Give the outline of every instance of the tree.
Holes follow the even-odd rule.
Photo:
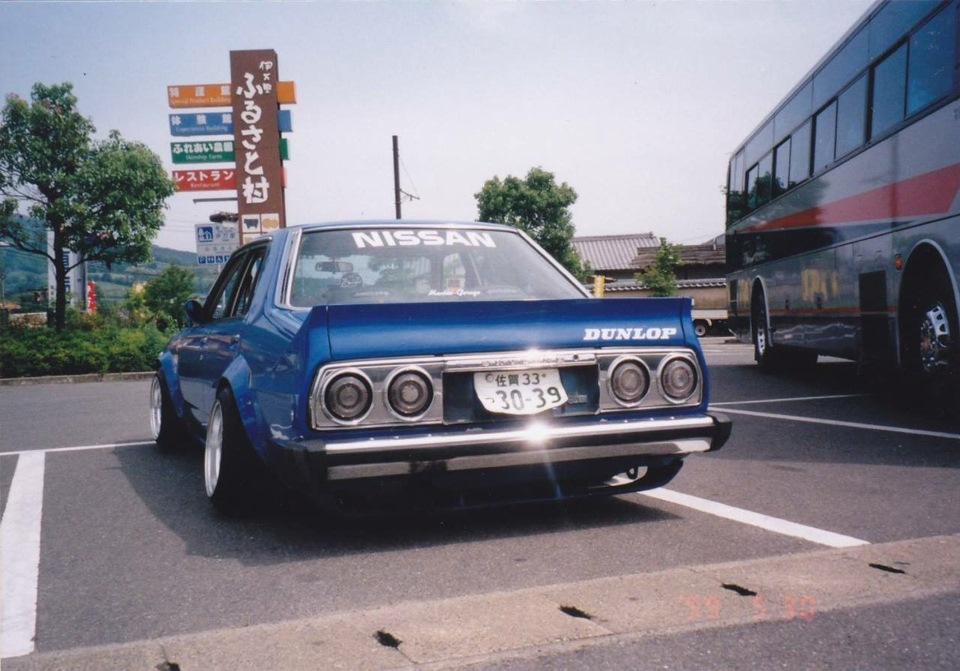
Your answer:
[[[589,271],[573,249],[572,241],[575,231],[569,207],[576,202],[577,195],[574,189],[565,183],[556,185],[554,174],[535,166],[529,170],[525,179],[509,176],[501,181],[498,176],[485,182],[480,192],[474,194],[478,205],[478,220],[511,225],[525,232],[569,271],[582,280]]]
[[[146,285],[143,292],[143,301],[146,307],[154,314],[158,326],[162,331],[173,325],[180,327],[184,326],[185,318],[183,306],[185,302],[195,291],[196,278],[193,272],[178,265],[174,264],[168,266],[156,277],[150,280]]]
[[[660,238],[660,245],[655,254],[653,265],[636,274],[635,278],[652,291],[652,295],[658,297],[665,297],[674,295],[677,288],[676,267],[681,265],[680,246],[668,244],[666,238]]]
[[[18,249],[46,257],[53,266],[57,288],[55,323],[58,332],[64,328],[66,307],[66,281],[69,272],[79,261],[70,266],[63,252],[70,249],[85,261],[141,263],[150,257],[150,243],[162,225],[162,208],[175,189],[158,156],[143,144],[125,140],[114,130],[107,140],[95,141],[93,123],[77,111],[77,100],[69,83],[48,86],[37,82],[32,89],[30,102],[10,94],[0,115],[0,235]],[[22,206],[30,217],[43,223],[40,229],[28,227],[22,218],[15,216]],[[47,245],[47,231],[52,235],[52,245]]]

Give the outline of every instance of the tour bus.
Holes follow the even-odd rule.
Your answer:
[[[727,291],[730,326],[741,341],[751,343],[762,371],[815,362],[820,354],[905,370],[927,390],[946,390],[960,375],[960,327],[958,323],[958,280],[960,264],[960,0],[882,0],[876,3],[737,148],[729,164],[726,206]]]

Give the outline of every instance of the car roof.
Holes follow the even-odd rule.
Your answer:
[[[351,220],[298,224],[274,230],[244,244],[241,249],[269,239],[282,240],[298,231],[309,232],[324,230],[358,230],[392,228],[435,230],[440,229],[461,229],[502,231],[520,234],[520,230],[515,227],[498,223],[433,220],[406,220],[388,219],[386,220]]]
[[[318,229],[356,228],[370,228],[399,227],[411,229],[433,229],[442,228],[446,229],[467,228],[475,229],[479,228],[495,230],[516,231],[515,227],[497,223],[441,220],[428,220],[389,219],[385,220],[352,220],[316,223],[305,223],[287,227],[291,229],[311,230]]]

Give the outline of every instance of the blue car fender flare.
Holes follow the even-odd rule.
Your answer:
[[[241,356],[235,359],[224,372],[222,377],[218,384],[218,389],[225,387],[230,388],[236,402],[238,411],[248,437],[254,449],[262,458],[267,457],[264,453],[265,438],[262,434],[263,418],[256,395],[251,385],[252,377],[252,372],[245,359]]]
[[[158,358],[157,372],[161,374],[166,384],[168,393],[177,418],[178,420],[183,421],[186,417],[183,397],[178,377],[175,372],[173,355],[168,351],[164,351]]]

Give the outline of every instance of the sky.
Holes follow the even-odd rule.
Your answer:
[[[523,176],[535,166],[549,171],[579,194],[571,210],[577,236],[653,233],[674,243],[697,244],[723,234],[723,189],[730,154],[868,8],[874,0],[697,0],[420,2],[0,2],[0,94],[28,98],[33,83],[73,83],[80,112],[93,121],[100,139],[115,129],[126,139],[146,143],[172,172],[169,120],[166,86],[228,82],[230,50],[275,49],[280,79],[296,83],[286,194],[287,224],[395,217],[392,136],[399,137],[401,189],[417,198],[402,203],[403,218],[470,222],[478,216],[475,195],[492,177]],[[194,226],[218,211],[235,210],[235,203],[193,203],[196,197],[231,196],[229,192],[179,193],[170,199],[157,245],[195,251]]]

